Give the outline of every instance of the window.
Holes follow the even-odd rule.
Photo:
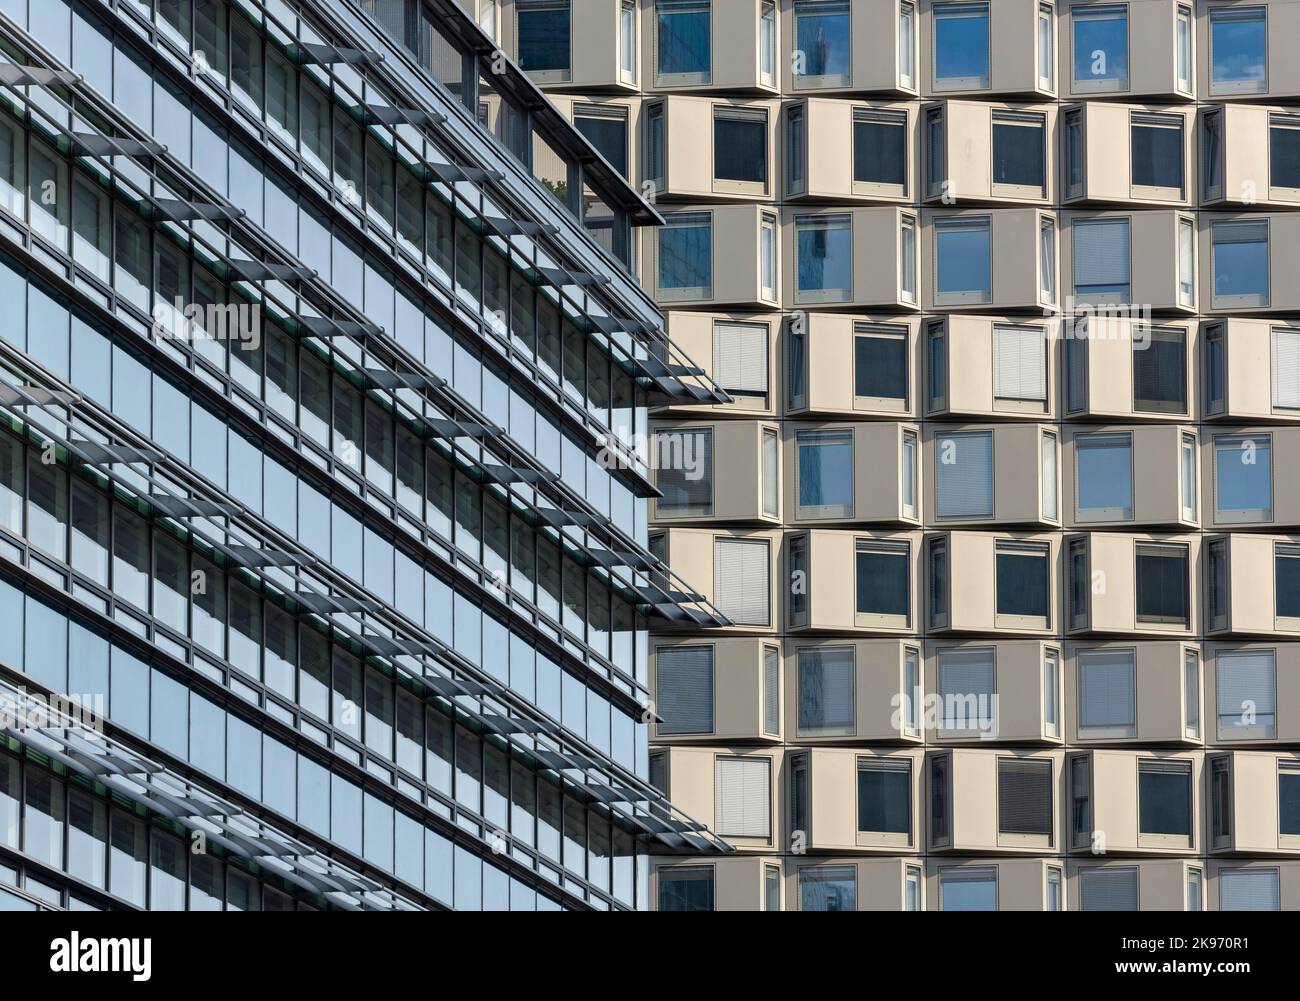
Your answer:
[[[992,518],[994,511],[993,461],[993,431],[935,433],[935,452],[936,512],[939,518]]]
[[[1210,95],[1261,93],[1267,91],[1267,72],[1266,7],[1230,7],[1218,6],[1209,10]]]
[[[1202,870],[1189,867],[1187,871],[1187,910],[1197,912],[1204,910],[1204,896],[1203,891],[1204,879]]]
[[[1271,435],[1253,436],[1214,436],[1215,485],[1215,520],[1222,523],[1266,522],[1272,518]]]
[[[805,625],[808,607],[807,590],[807,536],[802,535],[791,538],[789,546],[789,561],[790,587],[789,610],[792,626]]]
[[[1218,539],[1209,542],[1206,547],[1207,555],[1206,583],[1208,628],[1214,630],[1226,628],[1228,612],[1228,568],[1226,556],[1226,540]]]
[[[853,267],[851,215],[801,216],[796,218],[797,277],[796,302],[843,302],[851,300]]]
[[[866,409],[906,412],[909,408],[908,330],[903,327],[854,323],[854,385],[855,407]]]
[[[1216,673],[1218,728],[1218,740],[1270,739],[1276,735],[1276,690],[1275,653],[1269,649],[1252,651],[1220,652],[1216,655]]]
[[[1277,619],[1292,620],[1285,623],[1288,628],[1300,627],[1300,546],[1279,543],[1274,545],[1275,579],[1275,615]]]
[[[1125,91],[1129,86],[1128,61],[1128,10],[1125,4],[1072,7],[1071,14],[1073,41],[1073,89],[1077,92]]]
[[[937,678],[940,716],[939,721],[940,735],[946,737],[974,736],[988,731],[995,721],[994,712],[996,693],[995,652],[990,648],[941,650],[938,655]]]
[[[1087,540],[1083,539],[1074,539],[1069,542],[1069,561],[1067,578],[1070,624],[1071,629],[1085,628],[1088,624],[1090,612],[1090,587]]]
[[[933,538],[928,542],[929,584],[929,614],[932,628],[941,628],[947,625],[948,615],[948,570],[946,541],[942,538]]]
[[[1056,433],[1044,432],[1040,438],[1041,456],[1041,507],[1042,517],[1046,520],[1055,521],[1059,519],[1057,480],[1058,451]]]
[[[1135,911],[1139,909],[1139,870],[1136,866],[1114,867],[1091,866],[1079,869],[1078,882],[1080,911]]]
[[[1047,3],[1039,6],[1038,19],[1037,46],[1038,88],[1050,92],[1054,91],[1054,61],[1055,55],[1054,32],[1054,12],[1052,6]]]
[[[1000,541],[995,544],[996,573],[996,605],[997,623],[998,627],[1044,629],[1050,626],[1049,548],[1047,543],[1024,543]]]
[[[1185,731],[1185,736],[1195,739],[1200,738],[1200,716],[1201,708],[1200,685],[1200,665],[1198,652],[1194,650],[1184,650],[1184,681],[1183,688]]]
[[[990,83],[990,23],[988,3],[936,3],[933,8],[934,56],[934,87],[935,91],[987,89]]]
[[[919,912],[923,910],[922,887],[922,871],[919,867],[910,865],[905,867],[905,893],[904,910],[911,912]]]
[[[646,165],[647,179],[652,180],[657,188],[663,187],[665,176],[664,104],[660,103],[647,108]]]
[[[574,125],[615,169],[624,177],[628,177],[628,111],[625,107],[610,105],[589,105],[579,104],[574,106]]]
[[[794,106],[788,110],[788,133],[787,186],[791,194],[803,192],[805,183],[806,143],[806,132],[803,106]]]
[[[1047,409],[1047,345],[1045,328],[1037,326],[1021,326],[995,325],[993,329],[994,364],[994,395],[996,400],[1035,404],[1034,410]]]
[[[761,294],[765,299],[775,302],[777,298],[776,288],[777,274],[777,218],[773,215],[764,212],[761,219],[760,233]]]
[[[853,189],[855,194],[906,197],[908,193],[907,113],[858,108],[853,112]]]
[[[1051,760],[998,757],[998,838],[1000,844],[1050,847],[1053,839],[1053,765]]]
[[[916,303],[917,299],[916,266],[917,259],[916,248],[916,219],[911,216],[902,216],[900,222],[900,299],[905,302]]]
[[[714,173],[714,190],[737,193],[765,194],[767,190],[768,119],[766,110],[725,106],[715,106],[713,113]]]
[[[940,911],[996,911],[998,907],[997,870],[993,865],[980,867],[942,868],[939,873]]]
[[[759,30],[759,51],[760,83],[765,86],[776,86],[776,6],[774,2],[764,2],[761,7]]]
[[[657,730],[662,735],[711,734],[714,730],[714,649],[710,646],[659,648],[656,657],[656,711],[661,719]]]
[[[619,57],[620,79],[625,83],[634,83],[636,74],[636,53],[637,43],[636,32],[637,12],[634,0],[622,0],[620,7],[619,32]]]
[[[681,867],[663,867],[658,870],[659,890],[658,910],[668,912],[712,912],[714,908],[714,869],[710,866],[685,866]]]
[[[926,195],[931,198],[946,194],[946,164],[945,133],[943,111],[940,106],[926,110]]]
[[[908,647],[904,652],[902,695],[903,695],[902,732],[907,735],[919,736],[921,731],[920,713],[922,696],[920,678],[920,650]]]
[[[1271,331],[1272,357],[1272,405],[1274,409],[1293,410],[1300,409],[1300,328],[1273,327]]]
[[[794,74],[796,87],[817,88],[847,86],[851,80],[850,15],[850,3],[845,0],[797,0],[794,4]]]
[[[655,436],[656,484],[663,496],[658,500],[657,507],[661,514],[672,516],[707,516],[713,514],[713,433],[711,429],[677,429],[658,431]]]
[[[856,866],[843,866],[828,866],[804,867],[799,870],[800,906],[801,911],[856,911]]]
[[[780,736],[780,653],[778,649],[764,646],[763,653],[763,730],[765,735]]]
[[[994,110],[991,114],[992,190],[993,195],[1026,198],[1042,198],[1046,196],[1045,163],[1046,156],[1045,121],[1043,114]]]
[[[1136,736],[1136,698],[1135,655],[1132,649],[1080,651],[1077,655],[1078,707],[1080,737],[1087,739],[1110,738],[1130,738]]]
[[[915,51],[915,6],[909,2],[901,2],[899,9],[899,51],[898,55],[899,65],[899,86],[911,90],[915,85],[914,59]]]
[[[1064,340],[1066,388],[1066,408],[1068,413],[1076,413],[1086,409],[1088,400],[1088,377],[1087,318],[1083,317],[1072,320],[1062,319],[1062,336]]]
[[[771,762],[770,758],[718,756],[715,760],[715,831],[720,836],[768,839],[771,833]]]
[[[1168,115],[1132,112],[1130,116],[1131,150],[1131,174],[1132,196],[1136,198],[1169,199],[1181,200],[1184,196],[1184,116],[1177,114]]]
[[[1223,110],[1213,110],[1205,113],[1202,117],[1202,147],[1205,194],[1206,200],[1222,198],[1223,194],[1223,178],[1224,168],[1223,159],[1224,149],[1222,140],[1223,134]]]
[[[943,409],[946,404],[947,379],[945,325],[943,320],[936,320],[928,322],[926,343],[927,351],[928,387],[927,392],[929,412],[933,412]]]
[[[1300,846],[1300,817],[1300,762],[1293,760],[1278,760],[1278,806],[1280,847],[1295,847]]]
[[[762,432],[761,452],[762,470],[762,512],[765,517],[779,518],[778,496],[780,485],[778,458],[778,436],[776,431],[765,428]]]
[[[856,581],[855,626],[864,627],[907,628],[910,624],[910,545],[906,541],[901,543],[858,540],[856,546]]]
[[[713,363],[712,376],[716,384],[737,400],[739,406],[754,405],[766,408],[769,383],[768,329],[765,325],[722,321],[715,321],[713,328]]]
[[[1088,305],[1103,303],[1127,303],[1130,297],[1130,221],[1126,218],[1073,219],[1071,226],[1073,246],[1073,279],[1075,296]]]
[[[901,845],[912,845],[912,762],[910,758],[869,758],[859,757],[857,761],[857,832],[871,836],[873,841]]]
[[[919,447],[917,432],[904,429],[902,436],[901,510],[904,517],[914,519],[919,518],[917,504],[918,488],[917,477],[918,463],[917,459]]]
[[[1082,111],[1075,109],[1067,112],[1065,116],[1066,182],[1066,197],[1071,199],[1081,196],[1084,191],[1084,166],[1085,156]]]
[[[849,518],[853,515],[854,491],[853,430],[845,429],[832,431],[804,431],[796,434],[796,454],[798,466],[798,518]]]
[[[1212,283],[1215,308],[1238,306],[1267,306],[1270,298],[1269,251],[1269,225],[1266,220],[1256,221],[1215,222],[1211,223]]]
[[[656,26],[657,75],[656,84],[660,86],[703,84],[711,81],[711,4],[706,0],[655,0]]]
[[[675,299],[706,299],[712,297],[712,217],[709,212],[668,215],[659,231],[658,289],[660,297]]]
[[[764,912],[781,912],[781,883],[779,866],[771,865],[764,865]]]
[[[1207,328],[1205,344],[1206,348],[1206,401],[1207,413],[1214,414],[1222,413],[1226,405],[1226,386],[1224,329],[1221,324]]]
[[[1278,868],[1238,868],[1219,870],[1220,911],[1280,911],[1280,873]]]
[[[1060,656],[1058,651],[1050,649],[1045,652],[1043,666],[1043,706],[1044,734],[1049,737],[1057,737],[1061,736],[1060,725]]]
[[[769,550],[767,541],[719,538],[715,542],[715,606],[736,624],[762,626],[769,626]]]
[[[1195,308],[1195,240],[1194,223],[1191,219],[1179,218],[1179,253],[1178,264],[1179,270],[1178,301],[1180,306]]]
[[[1138,783],[1139,817],[1138,834],[1139,844],[1145,846],[1190,848],[1192,839],[1192,766],[1190,761],[1138,760]]]
[[[1136,590],[1135,599],[1136,622],[1146,624],[1170,624],[1186,628],[1190,627],[1189,596],[1189,555],[1186,545],[1137,544],[1135,551]]]
[[[805,648],[798,650],[798,735],[852,735],[855,727],[855,689],[854,648],[850,647]]]
[[[561,81],[570,79],[570,0],[516,0],[518,48],[519,67],[536,78],[548,81]]]
[[[1064,885],[1062,869],[1050,866],[1047,871],[1046,884],[1047,892],[1046,897],[1045,910],[1051,912],[1064,911]]]
[[[1294,200],[1300,198],[1300,115],[1271,114],[1269,118],[1270,142],[1270,160],[1269,177],[1270,197]]]
[[[1046,304],[1054,304],[1056,300],[1056,225],[1054,220],[1044,216],[1040,221],[1040,259],[1039,264],[1040,286],[1040,300]]]
[[[951,217],[935,219],[934,224],[935,262],[935,304],[939,306],[991,302],[991,222],[989,217]]]
[[[948,805],[951,795],[949,780],[949,759],[946,754],[930,758],[930,822],[929,829],[932,846],[946,844],[950,839],[948,824]]]
[[[1161,328],[1145,328],[1146,336],[1133,338],[1133,407],[1135,411],[1171,414],[1187,414],[1187,332],[1185,328]]]
[[[791,812],[791,832],[802,832],[806,835],[809,830],[810,810],[810,793],[808,759],[806,755],[800,755],[791,760],[791,788],[790,792]]]
[[[1188,7],[1179,6],[1176,15],[1176,87],[1181,92],[1189,95],[1193,92],[1192,81],[1192,10]]]
[[[1077,848],[1088,845],[1093,837],[1091,805],[1091,755],[1080,754],[1069,758],[1070,774],[1071,816],[1072,845]]]

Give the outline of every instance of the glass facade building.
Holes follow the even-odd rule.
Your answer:
[[[658,308],[629,272],[637,229],[663,220],[452,1],[0,0],[0,284],[6,313],[0,336],[0,909],[645,909],[651,854],[732,850],[649,783],[648,628],[655,617],[719,627],[729,621],[648,548],[648,407],[670,400],[730,400],[666,337]],[[536,73],[556,63],[567,20],[542,3],[526,20],[537,37],[522,59]]]

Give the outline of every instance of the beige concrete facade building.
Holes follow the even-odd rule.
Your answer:
[[[501,0],[463,0],[502,48],[664,215],[666,226],[640,230],[636,272],[667,314],[669,333],[733,400],[665,408],[651,415],[660,498],[650,504],[651,548],[733,623],[704,631],[689,619],[651,638],[652,781],[736,850],[723,858],[666,857],[651,862],[650,901],[661,910],[1300,909],[1300,59],[1300,0]]]

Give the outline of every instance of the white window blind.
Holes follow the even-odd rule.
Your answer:
[[[1079,694],[1079,727],[1084,728],[1113,727],[1131,727],[1135,725],[1135,679],[1133,655],[1130,651],[1106,651],[1078,655]]]
[[[1279,871],[1275,869],[1239,869],[1235,870],[1221,870],[1219,878],[1220,890],[1220,910],[1229,911],[1262,910],[1275,911],[1280,909]]]
[[[713,651],[711,647],[672,648],[661,648],[657,653],[657,712],[661,719],[658,731],[663,734],[712,734],[714,727],[714,672]]]
[[[1057,493],[1057,440],[1054,435],[1044,434],[1041,439],[1042,512],[1044,517],[1055,520],[1058,516]]]
[[[768,389],[768,359],[767,328],[763,325],[719,323],[714,325],[714,379],[722,389],[748,393],[766,393]]]
[[[775,648],[764,648],[763,691],[764,733],[772,735],[779,734],[779,653]]]
[[[769,624],[769,569],[768,546],[766,541],[727,539],[716,539],[715,544],[715,604],[720,611],[737,624],[765,626]]]
[[[715,831],[721,836],[765,838],[770,837],[770,760],[755,758],[717,758],[715,762]]]
[[[1086,911],[1137,911],[1139,902],[1138,881],[1138,869],[1129,867],[1117,868],[1082,867],[1079,873],[1080,909]]]
[[[1046,342],[1043,327],[994,326],[994,341],[995,396],[1004,399],[1042,401],[1046,399]]]
[[[971,433],[960,433],[936,436],[937,512],[939,517],[987,517],[993,515],[992,431]]]
[[[952,650],[939,653],[938,686],[941,705],[940,728],[944,730],[977,729],[986,718],[991,717],[995,687],[995,665],[992,650]]]
[[[1077,220],[1072,223],[1073,245],[1073,271],[1076,290],[1104,286],[1128,286],[1130,279],[1130,236],[1128,220]]]
[[[1272,384],[1273,406],[1280,408],[1300,408],[1300,329],[1274,328],[1272,332]]]
[[[1239,720],[1245,711],[1252,706],[1257,720],[1275,714],[1275,661],[1272,651],[1246,651],[1218,654],[1216,672],[1218,711],[1222,720]]]

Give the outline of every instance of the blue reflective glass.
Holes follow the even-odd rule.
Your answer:
[[[846,291],[852,289],[852,226],[846,224],[800,226],[797,235],[798,286],[799,291]]]
[[[1073,25],[1074,51],[1074,78],[1076,82],[1126,81],[1128,77],[1128,25],[1126,12],[1122,11],[1098,15],[1075,13]]]
[[[950,294],[977,292],[987,296],[989,289],[990,265],[990,236],[988,227],[974,227],[946,228],[940,227],[935,230],[936,247],[937,293]]]
[[[526,71],[543,71],[568,70],[570,63],[570,12],[567,0],[535,5],[517,4],[518,58],[520,67]]]
[[[949,15],[942,14],[943,8],[936,5],[934,22],[935,42],[935,81],[962,82],[971,86],[987,80],[989,73],[989,18],[987,9],[963,11]]]
[[[800,443],[798,447],[799,475],[799,506],[830,506],[853,505],[853,480],[852,441],[851,436],[847,440],[824,443]]]
[[[1253,241],[1213,242],[1214,295],[1219,296],[1242,295],[1267,295],[1269,290],[1268,273],[1268,240]]]
[[[803,57],[803,70],[801,75],[812,77],[848,77],[851,65],[850,40],[851,35],[848,3],[796,4],[796,49]]]
[[[1210,16],[1212,61],[1211,78],[1214,83],[1262,82],[1266,79],[1266,18],[1263,8],[1239,12],[1228,9],[1212,11]]]
[[[665,2],[661,0],[657,5],[657,33],[658,71],[660,75],[677,74],[709,74],[711,66],[711,16],[708,2]]]
[[[702,221],[683,224],[673,224],[672,220],[659,230],[659,288],[664,289],[708,289],[712,283],[712,230],[710,222],[706,216]]]

